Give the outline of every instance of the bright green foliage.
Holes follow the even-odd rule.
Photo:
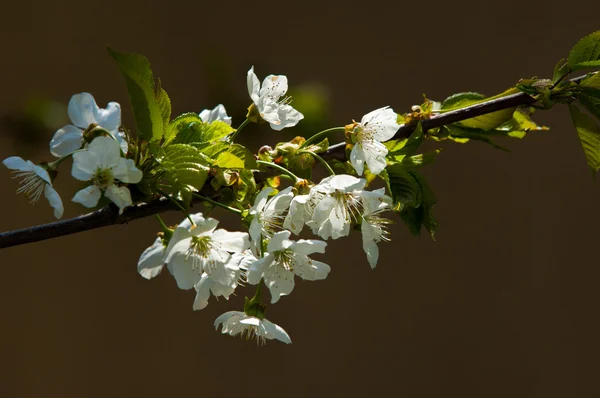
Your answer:
[[[479,116],[456,123],[458,125],[469,128],[473,128],[485,131],[493,129],[510,120],[516,108],[510,108]],[[489,98],[487,98],[481,94],[469,92],[452,95],[442,102],[441,111],[448,111],[473,105],[486,101],[508,95],[516,92],[512,89],[499,95]]]
[[[386,168],[386,170],[380,174],[385,181],[394,201],[394,209],[400,212],[401,217],[413,235],[419,235],[423,226],[428,231],[433,238],[438,225],[434,218],[432,209],[436,202],[435,196],[422,176],[412,168],[406,166],[401,164],[396,164]]]
[[[227,149],[219,153],[214,163],[214,166],[229,169],[246,169],[255,170],[259,168],[253,155],[248,149],[241,145],[237,144],[228,145]]]
[[[569,54],[567,61],[569,66],[573,71],[583,69],[600,67],[600,31],[597,31],[581,39],[573,48]]]
[[[194,113],[184,113],[174,119],[170,122],[165,130],[164,139],[164,145],[168,145],[178,135],[180,131],[188,127],[193,123],[201,123],[202,121],[198,114]]]
[[[157,162],[161,165],[164,170],[160,183],[160,188],[175,197],[180,196],[186,205],[190,202],[192,192],[201,190],[207,180],[209,168],[208,163],[198,149],[192,146],[184,144],[174,144],[166,147],[162,156],[157,157]]]
[[[572,103],[569,107],[573,122],[576,128],[578,134],[589,166],[595,174],[600,168],[600,127],[597,122],[577,108],[578,107]]]
[[[171,102],[169,97],[165,90],[162,87],[161,81],[162,80],[158,79],[158,83],[156,91],[156,100],[160,110],[161,116],[163,123],[163,132],[167,130],[170,120],[172,108],[171,110]]]
[[[138,54],[126,53],[120,53],[108,47],[108,52],[116,62],[125,80],[131,102],[137,128],[138,137],[147,141],[159,141],[163,136],[165,115],[170,114],[170,100],[162,88],[159,89],[159,94],[155,93],[154,86],[154,79],[150,64],[144,56]]]
[[[580,91],[577,96],[577,98],[582,106],[584,107],[600,121],[600,74],[596,73],[585,79],[580,85]]]
[[[561,59],[556,65],[554,69],[552,83],[555,84],[562,79],[571,72],[568,66],[568,62],[564,59]]]
[[[188,144],[201,143],[216,142],[230,134],[235,130],[227,124],[221,121],[214,121],[210,123],[198,122],[192,122],[186,125],[182,123],[182,128],[177,133],[173,143],[183,143]]]
[[[405,156],[414,154],[423,142],[424,136],[421,124],[419,123],[413,132],[408,138],[399,140],[392,140],[384,142],[384,144],[388,150],[387,158],[391,161],[401,161]]]
[[[401,164],[407,167],[417,168],[434,162],[437,156],[443,149],[436,149],[436,150],[429,152],[405,157],[401,160]]]

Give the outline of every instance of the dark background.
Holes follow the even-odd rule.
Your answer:
[[[265,347],[216,333],[211,324],[220,313],[242,307],[244,289],[228,302],[212,298],[207,310],[192,312],[193,292],[179,290],[168,273],[148,282],[135,272],[140,252],[152,242],[157,226],[153,218],[0,251],[0,397],[342,396],[381,395],[415,397],[600,397],[598,358],[600,354],[598,308],[600,301],[597,232],[600,192],[590,175],[565,106],[535,116],[552,130],[531,134],[523,140],[502,141],[512,152],[503,152],[481,143],[448,144],[436,163],[424,171],[440,202],[435,211],[441,226],[435,243],[428,236],[412,237],[400,221],[392,227],[393,242],[382,245],[378,268],[372,272],[360,247],[360,235],[329,243],[326,260],[334,269],[326,281],[299,283],[293,293],[268,310],[268,318],[284,327],[294,340],[291,346],[270,341]],[[260,79],[271,73],[286,73],[292,86],[326,84],[330,101],[329,126],[343,125],[375,108],[389,104],[400,113],[422,100],[422,92],[437,100],[459,91],[476,91],[492,95],[514,84],[520,77],[551,76],[553,66],[583,36],[600,28],[595,2],[504,1],[491,3],[475,1],[369,2],[362,6],[321,1],[287,2],[89,2],[11,2],[3,5],[0,48],[0,111],[4,118],[0,133],[0,158],[17,155],[39,161],[51,158],[47,146],[54,130],[42,130],[42,134],[24,133],[18,116],[31,98],[42,97],[66,103],[74,92],[91,91],[101,107],[113,99],[123,105],[125,124],[133,125],[122,78],[104,50],[106,45],[147,55],[173,101],[175,114],[212,107],[223,100],[238,125],[249,102],[246,89],[246,70],[254,64]],[[34,208],[13,193],[17,186],[5,168],[0,169],[0,231],[53,221],[52,212],[43,198]],[[68,164],[56,184],[66,206],[65,219],[85,211],[69,202],[77,187],[68,176]],[[244,139],[255,147],[294,136],[274,134],[264,125],[262,138],[246,131]],[[222,213],[216,214],[227,228],[236,229],[240,224]],[[176,223],[181,216],[172,213],[167,220]],[[63,110],[53,113],[64,124]]]

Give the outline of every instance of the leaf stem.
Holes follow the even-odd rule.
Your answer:
[[[301,149],[318,140],[321,138],[326,136],[334,132],[344,132],[346,128],[342,127],[336,127],[328,129],[327,129],[315,134],[307,139],[300,147],[300,149]]]
[[[293,173],[285,168],[274,163],[264,161],[260,160],[257,160],[256,162],[263,165],[274,168],[290,176],[291,177],[296,181],[298,181],[303,180],[297,176]]]
[[[173,229],[169,228],[164,222],[160,216],[161,215],[157,214],[155,215],[160,225],[165,237],[165,240],[168,242],[171,238],[173,234]]]
[[[318,161],[326,168],[330,175],[336,175],[336,174],[329,164],[322,157],[317,154],[313,152],[304,150],[301,150],[297,152],[300,154],[305,153],[312,155],[317,161]]]
[[[231,135],[229,139],[230,142],[233,142],[235,138],[236,138],[238,134],[246,125],[250,123],[250,121],[247,117],[242,123]]]
[[[210,203],[215,206],[220,207],[235,213],[239,215],[243,212],[242,211],[213,200],[209,198],[203,196],[196,193],[192,193],[193,196],[203,201],[209,202]]]

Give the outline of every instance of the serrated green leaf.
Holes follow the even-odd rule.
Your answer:
[[[256,191],[256,184],[253,172],[247,169],[240,170],[238,183],[234,187],[234,196],[238,202],[243,202],[247,198],[251,198],[252,194]]]
[[[171,113],[171,102],[169,96],[163,88],[160,79],[158,79],[158,83],[156,91],[156,100],[159,107],[161,116],[163,123],[163,131],[166,131],[170,121]]]
[[[189,144],[196,147],[202,153],[209,158],[211,158],[213,162],[217,157],[218,154],[228,149],[231,144],[224,142],[217,142],[213,143],[195,143]]]
[[[600,31],[597,31],[581,39],[573,48],[569,54],[567,61],[570,67],[573,71],[582,69],[600,67]]]
[[[164,155],[156,159],[165,172],[161,181],[161,189],[175,196],[180,196],[188,205],[193,191],[200,191],[207,179],[209,170],[208,163],[198,149],[192,146],[184,144],[173,144],[164,148]]]
[[[430,164],[434,162],[437,156],[443,149],[438,149],[433,151],[425,153],[404,157],[401,161],[402,165],[414,168],[421,167],[425,165]]]
[[[570,69],[568,68],[568,64],[567,60],[563,59],[561,59],[555,66],[554,70],[553,75],[552,83],[555,84],[559,81],[563,79],[566,75],[570,73]]]
[[[388,157],[395,158],[402,157],[405,155],[411,155],[415,153],[422,143],[424,138],[422,127],[420,122],[415,129],[408,138],[400,140],[395,140],[387,141],[383,143],[388,150]]]
[[[509,108],[468,119],[458,122],[457,125],[484,130],[490,130],[510,120],[516,108]],[[462,108],[483,102],[503,97],[519,91],[514,88],[492,97],[486,98],[482,94],[469,92],[455,94],[447,98],[442,104],[442,111],[449,111]]]
[[[589,116],[584,113],[576,106],[570,103],[569,108],[573,122],[577,131],[588,165],[595,174],[600,168],[600,126]]]
[[[485,95],[473,92],[465,92],[461,93],[454,94],[444,100],[442,103],[441,109],[444,111],[448,111],[456,109],[463,108],[482,101],[485,100]]]
[[[418,182],[404,165],[397,164],[386,167],[386,172],[383,176],[383,178],[387,178],[388,187],[394,202],[394,208],[403,208],[407,206],[418,206],[421,201],[421,197],[422,193]]]
[[[592,88],[583,88],[578,95],[578,100],[581,105],[599,120],[600,120],[600,90]]]
[[[422,226],[429,232],[431,237],[435,240],[435,232],[439,225],[433,216],[433,206],[437,203],[437,199],[422,176],[411,169],[410,173],[419,186],[421,191],[421,202],[416,206],[407,206],[403,208],[400,214],[402,219],[407,225],[413,234],[419,236]]]
[[[163,117],[163,113],[158,103],[154,89],[154,79],[150,64],[144,56],[138,54],[128,53],[120,53],[108,47],[109,54],[116,62],[125,80],[129,95],[134,115],[138,136],[147,141],[157,141],[162,138],[164,129]]]
[[[580,87],[587,89],[588,88],[599,90],[600,90],[600,73],[593,73],[588,76],[583,80],[580,83]]]
[[[180,115],[171,121],[168,125],[165,131],[164,140],[164,145],[167,145],[176,138],[179,132],[189,127],[193,123],[202,123],[202,121],[198,114],[194,113],[185,113]]]
[[[508,151],[507,149],[497,144],[491,140],[489,132],[481,129],[469,128],[454,124],[451,125],[443,126],[440,130],[442,134],[446,135],[457,142],[461,143],[465,143],[469,140],[476,140],[484,142],[493,146],[494,148],[506,151]]]
[[[205,129],[202,132],[201,138],[201,142],[215,142],[223,138],[232,133],[234,130],[231,126],[226,123],[222,121],[217,120],[212,122],[209,124],[204,124]]]
[[[258,166],[251,152],[243,146],[238,144],[230,144],[226,150],[219,153],[215,161],[214,166],[229,169],[257,169]]]

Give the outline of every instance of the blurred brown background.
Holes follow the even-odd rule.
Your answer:
[[[334,269],[326,282],[298,282],[294,293],[268,309],[268,317],[292,334],[292,346],[271,342],[264,347],[214,332],[212,322],[223,311],[242,308],[243,297],[253,289],[240,291],[229,302],[213,300],[204,311],[192,312],[193,292],[179,290],[168,273],[148,282],[136,273],[137,256],[152,242],[158,225],[150,219],[0,251],[0,314],[0,397],[356,396],[379,395],[411,397],[600,397],[598,378],[600,349],[597,309],[600,302],[597,230],[600,220],[600,190],[591,178],[566,108],[558,107],[535,118],[553,129],[502,143],[513,150],[509,154],[478,143],[448,145],[436,164],[424,171],[440,202],[435,211],[441,224],[436,243],[427,237],[413,238],[401,222],[392,227],[393,243],[382,245],[379,266],[372,272],[360,247],[360,236],[329,242],[326,260]],[[467,1],[334,3],[322,1],[286,2],[135,2],[25,1],[4,3],[0,27],[1,115],[18,115],[31,98],[49,98],[66,104],[73,93],[90,91],[102,107],[112,100],[123,103],[125,123],[133,125],[123,80],[105,51],[105,46],[146,54],[173,100],[174,112],[199,111],[223,101],[238,125],[249,102],[245,81],[247,69],[254,64],[260,79],[271,73],[287,74],[292,86],[326,84],[330,99],[329,126],[342,125],[388,103],[400,113],[422,100],[422,92],[437,100],[459,91],[500,92],[522,77],[551,75],[553,66],[581,37],[600,28],[596,1],[562,2],[508,0],[493,2]],[[42,200],[34,207],[13,193],[17,186],[6,169],[0,168],[0,231],[53,221],[51,208]],[[54,131],[23,137],[14,120],[4,121],[0,133],[0,158],[17,155],[36,160],[51,159],[47,145]],[[69,165],[56,183],[66,204],[78,188],[68,177]],[[281,137],[264,127],[262,137],[243,136],[251,146],[278,142]],[[216,214],[229,229],[240,225],[222,213]],[[68,203],[65,218],[81,213],[83,209]],[[175,223],[181,216],[172,213],[168,221]]]

